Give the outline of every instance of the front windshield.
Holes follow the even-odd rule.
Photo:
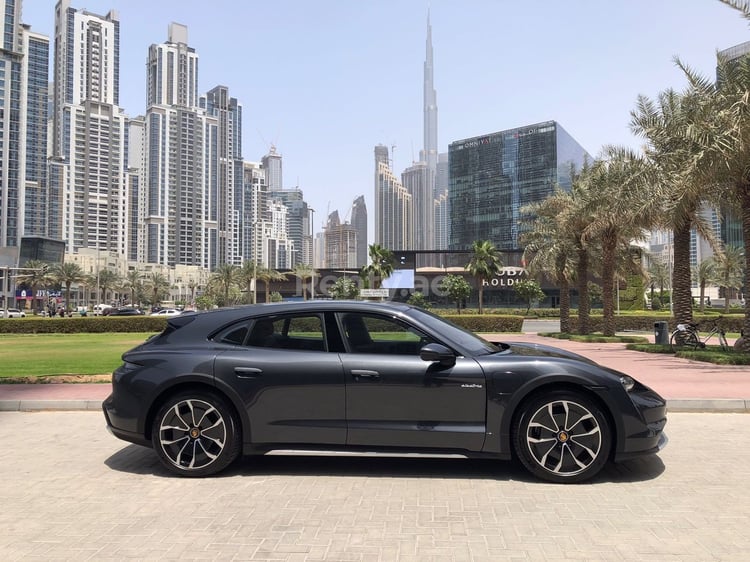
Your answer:
[[[413,318],[427,326],[433,331],[446,339],[445,344],[458,347],[465,351],[469,356],[485,355],[503,351],[500,347],[486,340],[480,336],[472,332],[430,312],[420,308],[413,308],[408,312]]]

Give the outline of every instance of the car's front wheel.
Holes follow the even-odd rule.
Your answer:
[[[162,405],[154,419],[152,430],[152,444],[162,463],[171,471],[180,475],[198,477],[214,474],[224,469],[238,457],[241,449],[241,439],[239,425],[231,408],[224,399],[213,393],[200,391],[192,392],[188,391],[177,394],[171,397]]]
[[[609,422],[605,414],[596,402],[582,394],[566,391],[555,391],[550,393],[538,395],[523,406],[513,425],[512,436],[515,451],[522,465],[539,478],[558,483],[572,483],[584,481],[596,475],[604,466],[608,460],[612,443],[612,436]]]

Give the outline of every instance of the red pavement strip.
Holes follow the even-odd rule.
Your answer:
[[[495,334],[484,336],[490,339],[510,342],[521,341],[550,345],[570,350],[590,358],[601,364],[629,374],[655,390],[667,399],[670,411],[730,411],[750,413],[750,366],[722,366],[676,358],[671,355],[645,353],[626,350],[625,344],[609,343],[603,344],[585,343],[541,337],[535,334]],[[101,408],[101,403],[111,392],[111,384],[0,384],[0,411],[59,410],[97,410]]]

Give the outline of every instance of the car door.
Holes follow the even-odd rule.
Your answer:
[[[321,315],[305,313],[293,315],[270,316],[244,322],[228,328],[216,337],[218,341],[233,346],[218,354],[215,361],[215,376],[237,392],[247,412],[250,424],[250,437],[245,439],[258,445],[269,444],[307,444],[344,445],[346,438],[345,401],[343,370],[339,354],[328,352]]]
[[[481,450],[485,435],[486,386],[482,368],[472,358],[458,357],[454,366],[446,367],[424,361],[419,356],[419,351],[424,344],[438,341],[433,337],[401,320],[371,313],[339,313],[339,321],[347,350],[342,356],[346,387],[347,445],[368,446]]]

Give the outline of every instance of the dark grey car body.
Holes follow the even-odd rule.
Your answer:
[[[102,405],[108,426],[116,436],[134,443],[156,446],[153,433],[168,427],[165,416],[178,410],[170,401],[192,408],[192,394],[210,411],[213,402],[223,414],[219,453],[225,454],[226,440],[233,436],[244,454],[257,454],[276,449],[316,449],[454,453],[508,459],[527,441],[535,473],[534,448],[550,437],[538,435],[538,426],[548,433],[546,419],[558,420],[554,444],[566,448],[569,431],[557,431],[581,404],[579,431],[594,413],[595,427],[584,433],[597,437],[587,456],[616,460],[657,452],[665,442],[666,403],[657,393],[625,375],[568,352],[545,346],[492,344],[419,308],[399,304],[352,301],[311,301],[237,307],[171,317],[165,331],[123,355],[124,364],[113,375],[113,393]],[[362,318],[384,336],[357,347],[353,329],[345,323]],[[251,332],[264,321],[275,322],[279,338],[267,346],[251,342]],[[204,475],[214,470],[188,471],[176,452],[167,467],[183,475]],[[599,471],[592,468],[560,479],[559,470],[548,469],[554,481],[578,481]],[[536,453],[538,464],[553,464],[543,451]],[[195,449],[199,423],[193,420],[195,436],[186,438]],[[286,329],[296,322],[306,330]],[[170,445],[168,438],[161,437],[162,449]]]

